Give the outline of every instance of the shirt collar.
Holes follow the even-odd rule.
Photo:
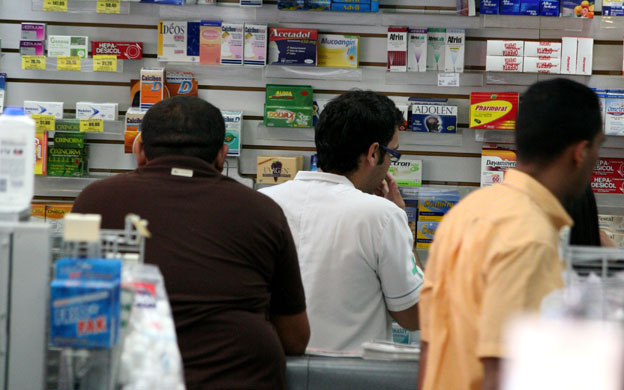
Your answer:
[[[145,166],[137,168],[137,172],[141,173],[154,171],[167,170],[175,168],[189,169],[195,171],[193,172],[205,176],[210,176],[221,175],[214,166],[201,159],[194,157],[174,155],[175,156],[165,156],[156,158],[147,162]]]
[[[346,176],[329,173],[316,171],[299,171],[294,180],[299,181],[320,181],[329,183],[346,185],[350,187],[355,188],[353,184]]]
[[[527,194],[550,218],[556,229],[560,229],[564,226],[569,226],[573,224],[573,221],[554,194],[538,181],[529,175],[516,169],[509,169],[505,174],[503,183]]]

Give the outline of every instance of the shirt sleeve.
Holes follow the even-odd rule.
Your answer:
[[[408,309],[418,302],[420,291],[423,285],[423,272],[416,264],[413,252],[413,238],[411,230],[408,225],[407,216],[403,210],[397,208],[390,216],[382,233],[378,262],[378,272],[388,311],[400,311]]]
[[[301,313],[306,310],[305,296],[300,271],[296,247],[286,220],[285,216],[281,213],[281,228],[282,236],[280,241],[282,245],[280,252],[277,257],[276,264],[271,287],[271,299],[270,308],[272,314],[279,315],[292,315]]]
[[[563,287],[562,269],[557,250],[554,246],[544,243],[535,242],[529,245],[510,249],[502,253],[497,254],[492,260],[486,263],[486,268],[483,272],[485,285],[479,324],[479,338],[477,348],[478,357],[504,357],[503,339],[506,326],[509,320],[524,312],[538,311],[543,297],[552,291]]]

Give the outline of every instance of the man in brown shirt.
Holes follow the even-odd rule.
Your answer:
[[[121,229],[126,213],[134,213],[148,220],[152,238],[147,240],[145,260],[160,267],[170,299],[183,360],[187,389],[284,389],[285,354],[303,354],[310,334],[296,250],[287,221],[279,206],[267,197],[221,175],[228,148],[224,143],[225,129],[220,110],[199,98],[175,97],[153,105],[143,120],[142,140],[135,148],[139,168],[132,172],[97,181],[84,189],[74,204],[73,212],[102,214],[102,228]]]

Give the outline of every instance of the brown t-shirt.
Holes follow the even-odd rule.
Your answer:
[[[285,356],[278,335],[269,320],[269,315],[293,315],[305,311],[305,300],[295,246],[285,217],[280,207],[269,198],[222,175],[201,159],[176,156],[158,158],[130,173],[119,175],[93,183],[84,189],[74,204],[73,212],[102,214],[102,229],[123,229],[125,214],[134,213],[147,220],[152,239],[147,239],[145,261],[159,266],[164,277],[175,320],[178,340],[183,359],[187,389],[284,389]]]

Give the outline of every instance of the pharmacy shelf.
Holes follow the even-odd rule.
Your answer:
[[[438,86],[438,76],[441,72],[427,71],[429,72],[387,72],[385,78],[385,83],[388,85],[415,85]],[[484,76],[483,72],[465,72],[460,74],[459,87],[480,87],[484,85]]]
[[[77,197],[86,186],[106,176],[74,177],[35,176],[34,187],[34,192],[35,196],[48,197]]]
[[[175,62],[159,61],[162,66],[166,67],[166,71],[192,72],[196,80],[201,83],[202,80],[214,80],[216,79],[224,81],[258,81],[262,80],[263,74],[263,66],[206,65],[202,65],[197,62],[193,63],[189,62]]]
[[[97,13],[97,0],[90,1],[80,0],[67,0],[67,13],[84,14],[93,14]],[[32,0],[32,11],[44,11],[44,0]],[[122,0],[120,6],[120,10],[119,14],[123,14],[127,15],[130,14],[130,2]]]
[[[252,22],[256,20],[256,14],[259,7],[244,7],[237,4],[225,4],[222,3],[218,4],[188,5],[183,6],[167,5],[159,4],[159,13],[161,20],[196,20],[200,18],[212,20],[220,20],[230,22]]]
[[[612,29],[616,29],[620,30],[624,29],[624,18],[619,16],[600,16],[599,19],[600,28],[601,30]]]
[[[315,133],[313,128],[294,128],[272,127],[268,127],[261,123],[258,123],[256,136],[259,140],[282,141],[301,141],[314,143]]]
[[[125,125],[125,117],[123,120],[111,121],[104,121],[104,132],[89,132],[85,133],[86,140],[113,140],[118,141],[124,139]],[[75,120],[75,118],[66,118],[62,119],[58,119],[54,122],[59,123],[65,121],[69,122]],[[55,131],[49,131],[50,137],[53,137]],[[66,132],[72,132],[70,129]]]
[[[80,63],[81,69],[76,71],[66,70],[58,70],[58,61],[57,57],[52,57],[38,56],[45,58],[46,62],[45,70],[41,69],[25,69],[33,72],[65,72],[100,73],[123,73],[123,67],[124,60],[117,60],[117,68],[116,72],[95,72],[93,68],[93,58],[81,58]]]
[[[528,86],[534,84],[538,79],[538,75],[530,73],[502,72],[485,72],[485,84],[490,85],[515,85]]]
[[[620,136],[606,135],[605,140],[602,145],[601,148],[605,148],[609,149],[611,148],[616,149],[620,149],[624,150],[624,136]]]
[[[332,80],[349,81],[362,81],[362,75],[363,73],[361,68],[337,68],[327,67],[305,66],[293,66],[269,65],[264,68],[264,79],[271,79],[275,78],[298,79]]]
[[[343,25],[354,25],[375,26],[379,24],[380,14],[375,12],[344,12],[322,11],[306,11],[302,10],[296,11],[288,11],[278,10],[277,19],[278,23],[299,24],[320,24]],[[272,22],[275,18],[275,10],[269,10],[264,8],[258,11],[256,18],[258,22]]]
[[[511,144],[515,143],[515,132],[512,130],[492,130],[478,129],[474,129],[475,135],[475,139],[477,142],[490,143],[506,143]]]
[[[554,30],[572,32],[580,32],[584,31],[586,25],[597,22],[593,19],[588,19],[572,17],[539,17],[539,30]]]
[[[593,19],[584,19],[572,17],[554,17],[538,16],[516,15],[483,15],[483,28],[527,29],[544,30],[556,30],[574,32],[579,32],[583,31],[584,27],[587,23],[592,23]]]
[[[471,17],[444,13],[432,13],[423,11],[419,12],[400,12],[389,10],[383,10],[381,14],[381,25],[386,26],[401,26],[424,27],[447,27],[471,29],[478,29],[482,27],[482,18],[478,16]]]
[[[595,195],[598,208],[600,214],[615,215],[624,215],[624,194],[606,194],[596,193]]]
[[[457,133],[438,133],[416,132],[407,131],[399,133],[399,144],[403,146],[408,145],[438,146],[448,146],[461,147],[463,143],[463,136],[462,131],[460,128]]]

